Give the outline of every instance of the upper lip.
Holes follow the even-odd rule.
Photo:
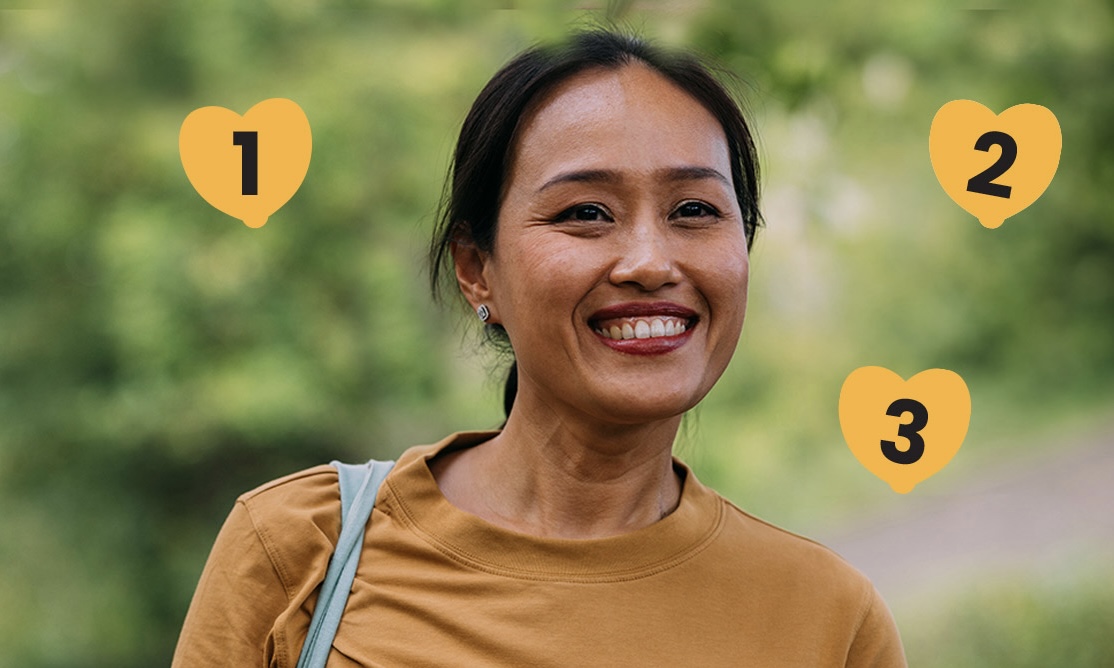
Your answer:
[[[589,321],[594,322],[616,318],[648,317],[653,316],[669,316],[691,320],[698,314],[689,308],[673,302],[661,301],[653,302],[630,302],[617,304],[605,307],[597,311],[590,316]]]

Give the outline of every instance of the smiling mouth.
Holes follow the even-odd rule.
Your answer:
[[[592,327],[596,334],[612,340],[649,339],[671,337],[682,335],[695,324],[696,318],[683,318],[671,316],[644,316],[638,317],[610,318],[593,323]]]

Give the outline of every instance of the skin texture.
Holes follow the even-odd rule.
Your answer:
[[[658,521],[678,503],[681,485],[671,465],[671,448],[683,413],[697,404],[718,380],[734,352],[744,320],[749,263],[740,210],[733,194],[727,139],[715,118],[687,93],[645,65],[636,62],[616,69],[592,69],[570,77],[533,105],[521,126],[502,202],[494,250],[489,254],[463,242],[452,248],[459,285],[472,306],[488,305],[492,321],[504,325],[517,356],[520,389],[503,433],[482,445],[437,459],[431,465],[443,492],[452,504],[505,528],[546,537],[597,538],[631,531]],[[606,342],[593,329],[600,309],[632,304],[653,312],[666,303],[691,313],[689,331],[655,354],[632,354]]]

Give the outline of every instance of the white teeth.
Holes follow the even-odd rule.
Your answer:
[[[644,339],[651,338],[677,336],[685,332],[687,328],[685,321],[677,318],[665,317],[667,318],[635,319],[614,324],[596,329],[597,333],[613,340]]]

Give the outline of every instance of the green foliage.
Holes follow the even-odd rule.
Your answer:
[[[846,454],[834,416],[839,383],[856,366],[881,363],[905,375],[936,365],[958,371],[972,388],[976,411],[967,447],[991,447],[1008,433],[1051,422],[1068,406],[1087,400],[1100,411],[1114,394],[1114,202],[1106,194],[1114,178],[1114,30],[1109,3],[1085,0],[1071,11],[1029,0],[992,12],[945,9],[934,3],[797,2],[613,3],[608,12],[571,11],[563,1],[530,10],[443,1],[337,2],[322,10],[304,2],[120,2],[0,12],[0,508],[0,666],[142,666],[166,664],[208,546],[237,494],[280,474],[332,459],[389,455],[452,431],[498,424],[500,405],[465,343],[453,309],[437,311],[426,294],[423,254],[456,129],[479,87],[507,57],[533,41],[561,35],[567,26],[612,19],[667,42],[693,46],[739,74],[756,122],[764,161],[767,222],[753,256],[751,304],[739,358],[707,401],[686,452],[705,480],[765,517],[790,523],[818,521],[890,498]],[[939,189],[927,160],[927,130],[936,108],[964,96],[999,110],[1022,101],[1045,104],[1057,114],[1065,135],[1059,174],[1042,200],[995,231],[983,230]],[[213,104],[243,111],[267,97],[289,97],[304,107],[313,129],[314,159],[300,192],[260,230],[251,230],[208,206],[188,185],[177,156],[177,129],[190,110]],[[981,636],[1001,638],[1032,626],[985,620]],[[1060,617],[1077,619],[1110,599],[1083,599]]]
[[[841,3],[838,8],[796,2],[763,11],[720,2],[695,22],[692,38],[749,79],[766,163],[764,206],[768,224],[752,255],[752,288],[746,328],[736,361],[706,403],[705,415],[723,415],[713,426],[719,441],[732,445],[710,454],[708,473],[722,488],[773,520],[796,524],[885,502],[889,489],[848,483],[851,469],[834,414],[840,383],[856,367],[876,363],[906,376],[934,366],[958,371],[972,391],[973,415],[966,448],[1017,446],[1016,436],[1085,406],[1108,414],[1114,395],[1114,205],[1104,194],[1114,168],[1114,140],[1108,120],[1114,110],[1114,20],[1110,6],[1095,2],[1070,13],[1054,5],[1025,1],[997,11],[946,9],[927,3]],[[1057,113],[1065,142],[1057,176],[1040,200],[996,230],[986,230],[951,201],[937,183],[927,156],[927,130],[938,107],[959,97],[978,100],[997,112],[1023,102],[1041,103]],[[820,506],[778,492],[787,477],[799,480],[806,496],[826,499]],[[747,475],[754,462],[761,462],[763,475]]]
[[[1090,668],[1114,664],[1114,587],[1107,571],[1090,572],[1066,582],[1033,581],[1022,578],[985,583],[919,616],[917,623],[902,629],[909,665],[921,668],[983,668],[988,666],[1018,668]]]

